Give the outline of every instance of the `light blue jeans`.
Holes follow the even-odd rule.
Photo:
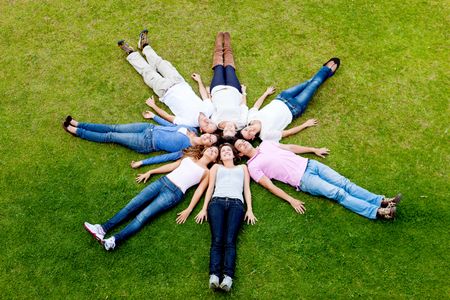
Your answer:
[[[130,217],[135,216],[135,218],[123,229],[118,233],[114,235],[116,246],[133,235],[141,229],[146,223],[159,214],[178,204],[183,199],[184,195],[182,191],[165,176],[164,176],[149,185],[145,188],[135,197],[121,210],[104,224],[101,225],[106,233]]]
[[[376,219],[377,214],[377,210],[380,206],[383,196],[374,194],[356,185],[329,167],[317,161],[309,159],[306,170],[301,180],[300,190],[316,196],[323,196],[335,200],[340,204],[350,210],[356,213],[371,219]]]
[[[116,143],[127,147],[139,153],[149,153],[155,151],[152,139],[152,132],[155,126],[150,123],[142,123],[120,124],[108,125],[104,124],[84,123],[79,122],[76,133],[80,138],[99,143]]]
[[[322,83],[324,83],[327,78],[329,78],[332,73],[331,69],[325,66],[323,66],[312,78],[295,86],[281,92],[276,98],[277,99],[283,101],[287,105],[291,112],[294,118],[296,118],[303,114],[315,93]]]

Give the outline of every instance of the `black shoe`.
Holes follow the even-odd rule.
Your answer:
[[[66,121],[62,123],[62,126],[65,131],[73,136],[77,136],[77,135],[69,131],[67,127],[71,124],[66,125]]]
[[[139,36],[138,47],[138,49],[142,51],[144,47],[148,45],[148,31],[149,30],[146,29],[142,30]]]
[[[130,53],[134,52],[134,49],[125,42],[125,40],[120,40],[119,42],[118,40],[118,45],[122,50],[128,54],[132,54]]]
[[[333,76],[336,72],[338,69],[340,65],[340,59],[336,57],[334,57],[330,59],[325,63],[324,62],[323,66],[326,66],[330,61],[335,62],[333,63],[337,65],[335,71],[331,73],[332,74],[328,76],[330,77]]]
[[[67,127],[72,124],[69,123],[71,122],[73,118],[69,115],[68,115],[65,120],[63,124],[65,126],[63,127]]]

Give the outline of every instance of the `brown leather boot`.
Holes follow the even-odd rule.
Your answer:
[[[224,64],[224,60],[223,53],[224,52],[223,45],[223,36],[224,38],[223,32],[219,32],[216,37],[214,50],[213,57],[213,61],[212,65],[213,69],[216,65],[222,65]]]
[[[229,32],[225,32],[224,35],[224,65],[225,67],[229,65],[235,68],[235,65],[232,51],[231,44],[231,37]]]

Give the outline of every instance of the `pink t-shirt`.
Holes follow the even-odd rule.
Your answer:
[[[265,140],[260,145],[257,154],[250,159],[247,163],[249,172],[252,179],[258,182],[263,176],[283,182],[295,187],[299,187],[302,176],[306,170],[308,159],[297,155],[290,151],[281,149],[278,142]]]

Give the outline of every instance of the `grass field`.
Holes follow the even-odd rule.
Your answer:
[[[313,1],[61,1],[0,1],[0,66],[0,287],[2,299],[102,299],[106,298],[189,299],[227,298],[246,299],[413,299],[448,299],[450,295],[449,135],[449,1]],[[253,183],[252,188],[255,214],[260,221],[254,226],[244,226],[239,238],[237,272],[232,292],[228,295],[212,292],[207,287],[210,234],[208,225],[196,225],[191,216],[183,226],[175,223],[176,213],[186,207],[192,193],[175,209],[164,214],[114,252],[105,252],[82,228],[83,221],[103,222],[117,211],[144,187],[133,182],[138,171],[129,168],[129,161],[146,157],[119,146],[92,143],[71,137],[62,130],[60,123],[68,113],[83,121],[106,123],[123,123],[141,121],[140,112],[146,108],[144,101],[152,93],[115,45],[122,37],[136,45],[138,33],[146,26],[150,32],[151,43],[156,51],[174,64],[187,79],[191,72],[199,72],[208,83],[212,74],[210,68],[214,37],[218,31],[231,31],[239,79],[248,86],[250,104],[270,85],[275,85],[279,91],[308,78],[330,57],[337,56],[343,61],[338,73],[323,85],[302,117],[292,124],[297,125],[309,118],[317,118],[321,125],[289,138],[285,142],[330,148],[332,155],[322,161],[360,185],[376,193],[390,195],[401,192],[405,195],[394,222],[372,221],[359,216],[328,200],[309,196],[283,186],[292,195],[306,202],[307,214],[297,216],[290,206]]]

